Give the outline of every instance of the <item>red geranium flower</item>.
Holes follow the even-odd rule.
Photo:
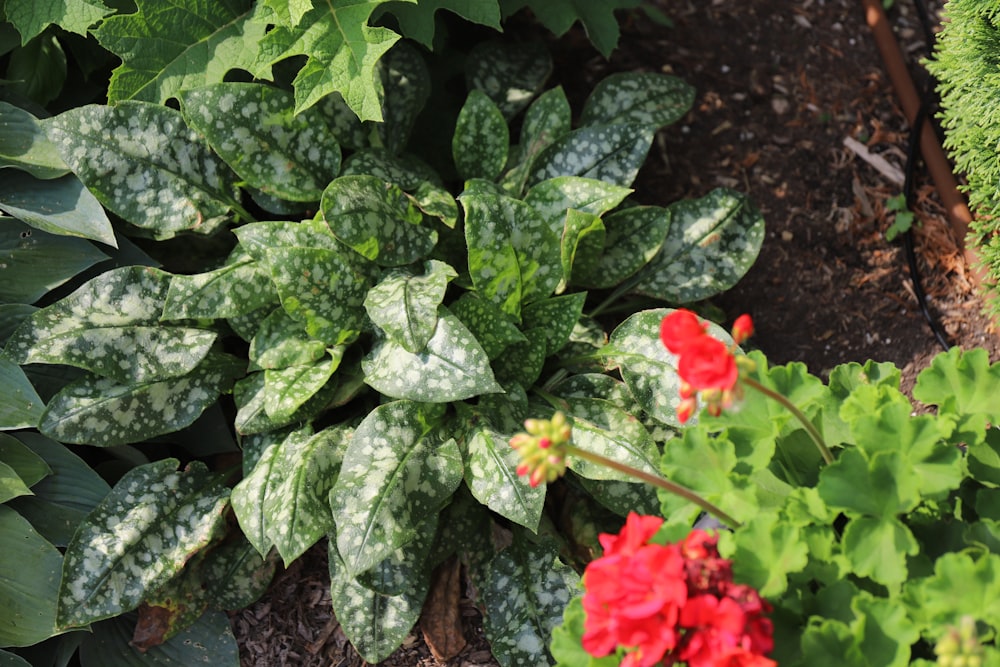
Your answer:
[[[691,341],[706,335],[707,325],[701,322],[694,312],[684,309],[677,309],[662,319],[660,330],[660,338],[665,346],[671,353],[676,355],[681,354],[683,350]]]
[[[678,364],[678,374],[683,381],[698,391],[710,389],[729,390],[734,386],[738,378],[738,369],[733,354],[725,344],[715,338],[705,335],[697,339],[690,341],[681,355]]]

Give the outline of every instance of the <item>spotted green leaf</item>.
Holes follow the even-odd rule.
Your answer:
[[[574,328],[580,319],[586,299],[586,293],[580,292],[533,302],[524,307],[522,313],[525,328],[534,328],[543,331],[547,357],[559,351],[569,340]]]
[[[438,319],[438,306],[442,303],[448,283],[458,274],[448,265],[435,259],[425,263],[423,275],[417,276],[402,270],[389,271],[378,284],[368,291],[364,304],[369,317],[386,335],[391,340],[396,342],[409,352],[416,354],[422,352],[435,331]]]
[[[167,239],[182,231],[209,233],[225,221],[231,204],[236,201],[235,178],[230,170],[184,122],[179,112],[164,106],[143,102],[122,102],[115,106],[88,105],[74,108],[42,122],[50,139],[57,145],[64,160],[102,204],[129,222],[152,233],[156,238]]]
[[[764,236],[764,219],[744,194],[724,189],[716,189],[700,199],[679,201],[669,207],[671,219],[668,233],[658,254],[637,275],[637,292],[676,303],[687,303],[701,300],[730,289],[749,269],[757,258]]]
[[[321,99],[314,107],[323,117],[338,143],[342,148],[352,151],[359,151],[369,148],[370,139],[364,125],[352,109],[348,106],[340,92],[334,92]]]
[[[205,586],[204,596],[214,608],[224,610],[244,609],[258,600],[265,594],[276,571],[279,559],[275,550],[262,557],[253,546],[244,536],[238,534],[227,536],[227,541],[213,547],[201,564],[202,569],[200,578]],[[232,497],[235,499],[235,488]]]
[[[0,301],[11,303],[33,303],[53,289],[91,266],[108,258],[92,244],[82,239],[54,235],[33,229],[16,220],[4,217],[0,222]]]
[[[323,193],[321,206],[323,215],[334,235],[361,255],[383,266],[401,266],[426,257],[437,241],[437,233],[429,227],[422,225],[423,214],[399,187],[389,184],[374,176],[350,175],[332,181]]]
[[[236,359],[215,355],[207,357],[195,370],[185,376],[139,383],[122,383],[88,374],[69,384],[52,398],[42,416],[39,428],[43,433],[61,442],[108,446],[138,442],[189,426],[222,393],[229,390],[235,377],[242,375],[243,369]]]
[[[635,123],[623,123],[607,125],[595,125],[579,128],[556,140],[537,157],[527,181],[529,187],[548,179],[563,176],[579,176],[627,187],[631,185],[645,159],[652,141],[654,130],[648,126]]]
[[[659,451],[645,427],[634,417],[609,401],[593,398],[565,398],[572,420],[574,444],[579,448],[656,475],[659,470]],[[589,479],[628,481],[634,480],[630,476],[580,458],[571,457],[569,465],[578,474]]]
[[[113,247],[119,247],[113,229],[104,210],[97,199],[75,175],[67,175],[51,180],[41,180],[27,173],[8,168],[0,181],[0,210],[37,229],[56,235],[78,237],[98,241]]]
[[[45,405],[19,365],[13,361],[0,357],[0,430],[10,430],[36,427],[41,419]]]
[[[601,505],[622,517],[626,517],[631,512],[647,515],[658,514],[661,510],[661,504],[655,488],[643,482],[635,481],[599,480],[580,477],[579,480],[584,489]]]
[[[227,615],[220,611],[209,611],[204,614],[192,625],[183,630],[163,644],[149,648],[143,653],[133,646],[132,641],[137,621],[137,614],[130,612],[92,625],[92,633],[85,636],[80,646],[80,662],[83,667],[101,667],[113,665],[120,667],[143,667],[149,665],[160,667],[187,667],[207,663],[221,667],[239,667],[239,650]]]
[[[502,182],[506,192],[516,197],[522,193],[535,159],[542,151],[556,140],[571,131],[571,109],[561,86],[546,91],[533,102],[525,114],[520,131],[519,142],[511,161],[517,164],[504,177]]]
[[[571,175],[557,177],[535,184],[524,197],[524,201],[532,206],[554,229],[561,233],[568,209],[600,216],[619,205],[633,191],[629,188],[619,186],[613,183]]]
[[[305,220],[300,222],[284,221],[267,221],[247,224],[233,230],[242,248],[251,258],[263,263],[267,261],[267,250],[275,248],[294,247],[313,247],[337,250],[338,244],[326,225],[320,221],[312,220]]]
[[[85,369],[121,383],[142,383],[186,375],[202,361],[217,337],[215,332],[187,327],[162,326],[159,321],[171,278],[168,273],[148,267],[125,267],[104,273],[87,282],[67,297],[35,313],[18,327],[8,342],[4,352],[7,357],[22,364],[39,363],[63,364]]]
[[[191,275],[173,275],[165,300],[162,316],[163,320],[205,318],[231,318],[244,315],[278,301],[277,294],[268,274],[257,262],[245,257],[213,271]]]
[[[5,546],[0,551],[0,646],[28,646],[39,642],[55,634],[56,604],[59,587],[59,574],[63,559],[58,550],[34,530],[29,522],[9,507],[0,505],[0,542]]]
[[[434,513],[420,521],[415,539],[393,553],[370,569],[359,574],[357,578],[358,583],[379,594],[392,596],[404,594],[408,591],[419,591],[429,583],[432,564],[428,558],[434,548],[438,547],[437,538],[441,515]]]
[[[309,364],[319,360],[326,354],[326,345],[322,342],[307,336],[301,324],[295,320],[281,307],[274,309],[261,323],[251,342],[249,353],[249,359],[262,369],[277,369]]]
[[[244,533],[260,555],[264,557],[274,545],[287,566],[332,529],[335,523],[329,505],[329,494],[336,479],[340,463],[351,436],[351,430],[345,427],[330,427],[313,435],[311,429],[294,431],[281,441],[267,447],[250,473],[232,491],[232,505]]]
[[[383,149],[373,148],[359,151],[346,158],[341,175],[370,175],[397,186],[408,192],[412,191],[425,181],[437,182],[441,181],[430,167],[415,157],[394,155]]]
[[[58,153],[55,147],[48,139],[33,115],[26,111],[6,102],[0,101],[0,169],[13,168],[24,171],[39,179],[53,179],[67,174],[69,170]]]
[[[469,94],[464,105],[459,113],[452,141],[452,154],[460,177],[464,179],[481,178],[494,181],[500,174],[507,162],[509,143],[509,133],[507,124],[500,110],[486,94],[474,88]]]
[[[204,137],[220,157],[244,180],[267,195],[298,202],[317,202],[327,184],[336,177],[341,165],[341,150],[323,117],[315,108],[294,115],[294,101],[290,93],[275,87],[252,83],[220,83],[181,92],[182,112],[187,123]]]
[[[471,292],[466,292],[449,307],[452,312],[469,330],[480,344],[489,359],[494,361],[509,345],[519,342],[527,342],[526,338],[509,315],[501,311],[494,302],[484,299]]]
[[[606,228],[602,219],[597,215],[571,209],[566,211],[561,246],[561,259],[563,278],[556,292],[563,292],[569,284],[577,284],[577,274],[595,273],[599,264],[600,257],[606,244]]]
[[[602,220],[605,231],[604,246],[597,257],[573,264],[572,284],[597,288],[609,288],[621,283],[654,259],[663,245],[671,224],[672,215],[670,209],[653,206],[637,206],[609,214]]]
[[[503,391],[494,378],[485,352],[471,333],[455,316],[442,306],[434,333],[420,353],[411,353],[397,342],[387,339],[380,340],[362,362],[366,383],[387,396],[431,403],[442,403],[464,399],[479,395]]]
[[[325,358],[310,364],[277,369],[264,370],[264,410],[272,420],[280,422],[290,418],[327,384],[340,362],[344,348],[336,348],[334,356]]]
[[[594,125],[624,123],[640,123],[658,129],[676,122],[686,114],[694,102],[695,89],[680,78],[653,72],[624,72],[609,75],[599,82],[587,99],[580,120],[580,125]]]
[[[653,309],[639,312],[626,319],[612,332],[608,344],[602,352],[608,359],[610,364],[620,368],[622,377],[636,401],[654,419],[671,426],[679,426],[676,416],[676,407],[679,402],[680,381],[676,371],[677,358],[666,350],[659,338],[659,328],[662,320],[671,309]],[[726,342],[731,342],[729,335],[719,326],[709,322],[709,334]]]
[[[417,117],[423,109],[431,93],[431,78],[429,70],[420,51],[408,41],[399,41],[379,61],[377,65],[384,93],[382,102],[383,122],[375,125],[383,146],[392,154],[398,154],[406,148],[412,129]]]
[[[337,548],[351,576],[371,568],[398,549],[417,538],[417,528],[423,519],[439,510],[446,504],[462,479],[462,458],[454,439],[445,439],[437,428],[444,411],[443,406],[427,406],[408,401],[396,401],[381,406],[370,412],[358,427],[345,453],[339,477],[330,495],[331,508],[337,523]]]
[[[478,421],[473,427],[471,421],[465,453],[465,481],[474,497],[491,510],[533,531],[538,529],[546,494],[544,484],[533,488],[517,475],[516,470],[520,462],[518,453],[509,444],[510,434],[503,434]]]
[[[237,382],[233,389],[233,393],[237,409],[234,425],[238,432],[245,435],[273,431],[294,423],[308,421],[330,404],[340,389],[336,381],[328,382],[305,401],[297,410],[281,419],[272,418],[265,409],[269,400],[266,388],[264,372],[254,372]]]
[[[485,610],[484,629],[493,652],[505,667],[534,667],[551,664],[547,651],[552,631],[561,622],[563,611],[570,600],[579,581],[579,576],[559,560],[557,548],[553,545],[533,543],[516,532],[513,544],[497,554],[487,565],[485,581],[479,588]]]
[[[213,541],[224,529],[229,490],[200,462],[191,463],[184,471],[177,471],[178,460],[165,459],[132,469],[123,476],[104,500],[88,515],[66,550],[58,599],[57,626],[63,628],[76,627],[114,616],[137,607],[146,594],[157,589],[179,572],[190,557]]]
[[[526,328],[521,331],[526,340],[513,343],[493,362],[493,371],[498,382],[505,386],[517,384],[525,388],[531,387],[541,376],[547,354],[547,343],[548,333],[542,328]]]
[[[469,88],[482,91],[499,107],[505,118],[510,119],[526,106],[543,87],[553,68],[553,64],[547,49],[540,42],[518,42],[498,40],[480,41],[469,55],[466,65],[466,77]]]
[[[483,296],[499,304],[503,311],[519,319],[522,304],[546,298],[551,295],[561,279],[560,240],[557,232],[525,202],[501,195],[468,192],[459,198],[465,210],[465,231],[469,252],[469,271],[477,291]]]

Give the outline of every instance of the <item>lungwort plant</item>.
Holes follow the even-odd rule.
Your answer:
[[[362,123],[337,94],[304,108],[289,87],[257,82],[217,82],[177,90],[178,109],[142,100],[77,107],[41,121],[14,106],[0,108],[18,127],[26,147],[3,170],[53,196],[51,208],[4,202],[3,335],[0,436],[0,545],[0,595],[0,656],[14,664],[37,655],[70,655],[78,645],[83,665],[135,664],[141,651],[156,664],[239,663],[223,609],[241,608],[263,593],[278,563],[290,564],[317,542],[327,545],[334,612],[354,646],[371,663],[386,657],[402,642],[418,618],[435,569],[458,554],[477,590],[493,652],[505,666],[549,664],[548,640],[597,545],[594,525],[613,527],[631,510],[655,511],[657,496],[619,473],[576,461],[564,485],[531,488],[517,478],[518,458],[507,443],[527,417],[567,411],[580,446],[653,473],[677,427],[674,359],[655,340],[664,305],[700,301],[731,287],[753,263],[763,237],[763,220],[742,195],[725,189],[666,207],[640,205],[630,189],[656,132],[689,111],[694,92],[677,78],[645,73],[612,75],[596,87],[575,119],[560,87],[543,91],[550,65],[536,49],[481,46],[468,57],[465,101],[452,119],[440,112],[422,54],[403,42],[379,61],[385,123]],[[449,133],[451,159],[406,151],[413,127]]]

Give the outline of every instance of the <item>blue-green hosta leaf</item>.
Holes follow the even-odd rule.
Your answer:
[[[459,319],[442,306],[439,311],[439,319],[434,333],[422,351],[416,354],[409,352],[400,344],[391,340],[380,340],[363,361],[366,383],[387,396],[431,403],[444,403],[503,390],[494,378],[486,354],[475,338]]]
[[[331,508],[337,523],[337,547],[349,572],[353,575],[365,571],[417,537],[417,529],[422,520],[438,511],[446,504],[462,479],[462,457],[454,439],[445,440],[438,430],[444,407],[422,405],[408,401],[397,401],[380,406],[372,411],[357,428],[344,456],[339,478],[330,495]]]
[[[481,193],[466,193],[459,198],[465,210],[465,233],[469,251],[469,271],[477,291],[483,296],[499,304],[503,311],[519,319],[522,304],[546,298],[551,295],[561,279],[560,241],[558,233],[526,203],[506,196]]]
[[[542,330],[545,334],[546,350],[546,356],[551,356],[560,350],[569,340],[573,330],[580,319],[586,299],[586,293],[580,292],[538,301],[525,305],[522,311],[522,315],[525,328],[534,328]]]
[[[387,28],[369,26],[369,18],[380,0],[358,0],[347,3],[317,3],[293,26],[278,24],[261,41],[256,63],[247,69],[259,78],[270,78],[272,64],[293,56],[302,55],[308,57],[293,82],[295,97],[295,112],[300,113],[334,91],[339,92],[361,120],[383,121],[381,83],[375,72],[377,62],[400,37]],[[252,23],[262,26],[274,22],[258,5],[258,14]]]
[[[420,51],[408,41],[398,41],[378,63],[377,67],[385,94],[382,102],[383,122],[375,125],[383,146],[392,154],[399,154],[407,145],[415,120],[423,109],[431,92],[431,78],[429,70]]]
[[[422,352],[433,335],[437,326],[438,316],[438,306],[442,303],[448,283],[458,275],[451,266],[436,260],[425,262],[424,275],[417,276],[402,270],[389,271],[378,284],[368,291],[364,304],[370,320],[386,334],[387,338],[399,344],[407,351],[416,354]]]
[[[508,161],[509,133],[507,124],[500,110],[486,94],[473,88],[459,114],[452,142],[452,153],[459,175],[462,179],[481,178],[495,181]]]
[[[63,364],[89,370],[99,375],[124,383],[143,383],[187,374],[202,361],[217,337],[215,332],[192,328],[162,326],[159,320],[171,279],[170,275],[160,270],[146,267],[122,267],[102,274],[86,283],[64,299],[35,313],[14,332],[5,349],[5,356],[21,364],[40,363]]]
[[[334,348],[334,356],[322,359],[311,364],[278,369],[269,369],[264,371],[264,408],[269,418],[277,422],[291,418],[305,404],[325,386],[339,365],[344,347]]]
[[[24,171],[39,179],[53,179],[68,174],[69,170],[58,153],[54,145],[49,141],[35,117],[28,112],[6,102],[0,101],[0,169],[13,168]]]
[[[658,474],[659,451],[645,427],[634,417],[609,401],[593,398],[570,398],[565,400],[572,419],[574,444],[583,450],[595,453],[649,473]],[[569,466],[578,474],[587,478],[607,480],[632,481],[631,477],[584,459],[570,457]]]
[[[193,665],[209,663],[221,667],[239,667],[239,650],[227,615],[220,611],[209,611],[201,616],[194,624],[184,629],[163,644],[148,648],[145,652],[141,652],[131,644],[137,622],[137,614],[132,612],[94,624],[92,628],[92,634],[87,634],[80,645],[80,660],[82,667],[104,667],[112,665],[119,667],[189,667]]]
[[[523,191],[534,160],[542,151],[558,138],[570,132],[572,116],[570,106],[561,86],[549,90],[538,97],[527,110],[520,131],[519,143],[512,161],[518,163],[504,177],[502,183],[505,191],[518,198]]]
[[[262,369],[277,369],[309,364],[319,360],[326,354],[327,346],[322,342],[307,336],[301,324],[295,320],[282,308],[277,307],[261,323],[251,342],[249,353],[249,359]]]
[[[345,450],[351,438],[351,430],[345,427],[330,427],[314,435],[310,429],[294,431],[279,443],[270,445],[265,449],[253,470],[232,490],[232,505],[244,533],[260,555],[265,556],[274,545],[287,566],[333,528],[334,520],[330,510],[329,497]]]
[[[361,330],[365,315],[363,302],[368,286],[367,280],[357,273],[341,252],[320,247],[280,247],[265,250],[266,263],[277,288],[282,307],[295,319],[303,323],[308,334],[330,345],[337,345],[353,340]]]
[[[423,215],[408,196],[398,187],[373,176],[349,175],[332,181],[323,193],[321,205],[323,216],[335,236],[361,255],[383,266],[399,266],[411,263],[427,256],[437,241],[437,233],[429,227],[421,224]]]
[[[6,503],[15,498],[32,494],[32,492],[18,474],[16,470],[6,463],[0,460],[0,504]]]
[[[32,229],[19,221],[9,218],[0,218],[0,275],[3,279],[0,283],[0,301],[11,303],[33,303],[50,291],[91,266],[108,258],[92,244],[82,239],[54,235]]]
[[[552,631],[561,622],[564,609],[569,602],[579,581],[578,575],[558,558],[555,545],[535,544],[516,532],[513,544],[496,555],[486,567],[485,582],[478,587],[485,608],[484,629],[494,653],[505,667],[534,667],[551,664],[547,651]]]
[[[618,186],[613,183],[571,175],[557,177],[535,184],[524,197],[524,201],[532,206],[558,233],[562,233],[567,209],[571,209],[600,216],[617,206],[633,191],[629,188]]]
[[[12,473],[27,487],[31,487],[54,472],[44,459],[14,437],[6,434],[0,434],[0,462],[7,466]]]
[[[182,90],[222,81],[231,69],[249,70],[256,58],[259,44],[265,33],[265,26],[249,20],[252,10],[251,0],[223,0],[208,3],[190,0],[163,3],[156,0],[136,0],[137,11],[132,14],[120,14],[106,20],[94,32],[100,44],[124,61],[112,74],[108,90],[108,101],[139,100],[161,104]]]
[[[609,359],[609,363],[619,366],[623,378],[635,399],[648,414],[660,422],[672,426],[679,426],[675,413],[679,400],[680,381],[676,371],[677,358],[666,350],[659,338],[659,327],[663,318],[669,313],[671,309],[655,309],[639,312],[629,317],[612,332],[608,345],[603,352]],[[732,340],[723,328],[709,322],[709,334],[727,343]]]
[[[593,261],[581,261],[573,264],[571,284],[595,288],[609,288],[621,283],[651,261],[661,249],[671,224],[671,209],[653,206],[637,206],[607,215],[602,221],[605,230],[601,252]]]
[[[41,33],[49,25],[56,25],[67,31],[86,36],[89,28],[114,11],[100,0],[41,0],[31,1],[7,0],[5,9],[6,20],[13,24],[20,34],[22,44],[26,44]]]
[[[538,42],[509,42],[502,40],[481,41],[469,54],[466,65],[466,77],[469,89],[480,90],[490,97],[502,112],[505,118],[510,119],[531,102],[535,95],[540,92],[553,68],[552,59],[546,47]]]
[[[498,432],[484,424],[478,424],[470,430],[465,455],[465,481],[474,497],[491,510],[533,531],[537,530],[543,507],[546,493],[544,485],[532,487],[519,477],[516,470],[520,462],[519,454],[509,444],[510,436]]]
[[[692,106],[696,90],[680,78],[653,72],[625,72],[610,75],[599,82],[586,101],[580,120],[580,125],[591,125],[625,123],[641,123],[658,129],[680,120]]]
[[[499,7],[496,3],[469,3],[464,0],[422,0],[419,4],[394,0],[382,3],[378,8],[377,13],[390,13],[395,16],[403,36],[418,41],[429,50],[433,50],[433,40],[435,32],[436,13],[440,10],[446,10],[460,16],[467,21],[490,27],[499,32],[502,31]]]
[[[4,346],[9,339],[13,332],[22,322],[30,317],[38,308],[32,305],[19,303],[9,304],[0,303],[0,347]]]
[[[205,137],[217,154],[244,180],[267,195],[298,202],[319,202],[324,187],[340,172],[341,150],[321,114],[313,108],[295,116],[292,94],[268,85],[250,83],[221,83],[181,92],[182,111],[188,124]]]
[[[3,667],[32,667],[32,665],[23,658],[18,655],[0,648],[0,664]]]
[[[194,370],[186,376],[142,383],[119,383],[110,379],[87,375],[71,383],[53,397],[42,416],[38,430],[61,442],[107,446],[138,442],[189,426],[220,394],[229,390],[235,377],[242,375],[243,369],[236,359],[220,356],[209,356]]]
[[[0,180],[0,209],[35,228],[52,234],[84,238],[102,242],[112,247],[118,247],[112,226],[99,202],[76,176],[70,174],[51,180],[41,180],[27,173],[11,169],[7,169]]]
[[[450,306],[450,310],[469,330],[482,347],[488,358],[493,361],[511,344],[528,341],[524,335],[512,320],[511,316],[501,311],[497,305],[491,301],[481,298],[472,292],[466,292]]]
[[[223,223],[237,195],[234,176],[227,166],[211,152],[199,136],[186,126],[179,112],[164,106],[143,102],[123,102],[115,106],[90,105],[71,109],[42,123],[70,167],[102,204],[132,224],[149,231],[159,239],[169,238],[182,231],[209,233]]]
[[[595,125],[579,128],[556,140],[541,153],[535,161],[527,182],[529,186],[560,176],[577,176],[604,181],[624,187],[631,185],[647,155],[654,133],[651,127],[635,123],[623,123],[608,125]]]
[[[216,319],[237,317],[278,302],[278,296],[267,272],[256,262],[247,257],[215,270],[195,275],[173,275],[165,300],[162,316],[163,320],[208,318]]]
[[[35,531],[29,522],[11,508],[0,505],[0,541],[5,546],[0,551],[0,646],[27,646],[35,644],[55,634],[56,604],[58,597],[60,568],[63,560],[56,548]]]
[[[36,427],[41,419],[46,404],[39,396],[19,365],[13,361],[0,357],[0,430],[10,430]]]
[[[81,626],[134,609],[146,595],[162,586],[181,570],[188,559],[215,539],[225,529],[225,510],[228,504],[229,489],[201,463],[194,462],[181,472],[177,471],[178,460],[167,459],[135,468],[124,475],[111,492],[88,516],[66,550],[58,601],[57,625],[62,628]]]
[[[638,275],[640,279],[635,290],[640,293],[677,303],[687,303],[701,300],[730,289],[741,278],[756,260],[764,235],[764,219],[743,193],[717,188],[701,199],[680,201],[670,206],[671,218],[669,230],[660,252]]]

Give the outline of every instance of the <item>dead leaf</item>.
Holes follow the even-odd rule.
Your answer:
[[[432,654],[438,661],[445,662],[453,658],[467,645],[462,629],[459,605],[460,595],[461,563],[454,555],[436,568],[432,578],[430,590],[422,610],[419,624],[426,643]]]

